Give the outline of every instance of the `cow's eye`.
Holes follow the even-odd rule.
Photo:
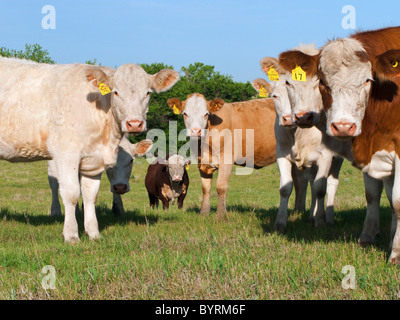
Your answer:
[[[287,80],[286,82],[286,86],[290,87],[288,88],[293,88],[292,84],[290,84]]]
[[[133,162],[133,158],[130,160],[130,164],[134,163]]]
[[[184,112],[183,114],[184,118],[188,118],[188,115]]]
[[[149,97],[150,93],[150,92],[149,90],[146,94],[146,97]]]
[[[211,114],[207,112],[204,116],[204,118],[206,118]]]
[[[114,91],[115,96],[119,96],[117,91]]]

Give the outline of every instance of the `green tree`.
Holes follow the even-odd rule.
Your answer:
[[[55,64],[56,62],[50,58],[49,53],[48,51],[44,49],[38,44],[26,44],[25,46],[25,50],[21,50],[19,51],[12,49],[11,50],[4,47],[0,47],[0,55],[4,57],[12,57],[30,60],[35,61],[40,63],[44,63]]]

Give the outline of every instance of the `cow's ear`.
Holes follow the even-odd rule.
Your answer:
[[[266,97],[267,96],[271,93],[272,88],[271,84],[266,81],[267,80],[260,78],[258,78],[252,81],[252,85],[256,91],[258,91],[260,96]]]
[[[155,74],[151,76],[151,87],[157,92],[163,92],[169,90],[180,78],[180,76],[178,72],[174,70],[168,69],[162,69],[162,70]]]
[[[112,90],[113,88],[112,79],[105,74],[100,68],[88,68],[85,70],[85,74],[87,81],[91,82],[94,86],[99,87],[100,87],[100,84],[104,84]]]
[[[319,56],[318,54],[313,56],[302,52],[298,50],[290,50],[280,54],[278,59],[279,65],[287,71],[290,72],[298,66],[300,66],[308,75],[312,76],[317,74],[318,66],[318,62]]]
[[[225,103],[224,100],[218,98],[207,102],[208,111],[211,113],[215,112],[221,109]]]
[[[152,141],[148,139],[144,139],[137,143],[132,145],[132,156],[136,156],[141,157],[145,155],[146,153],[150,151],[153,146],[153,141]]]
[[[175,114],[181,114],[184,109],[184,106],[182,102],[179,98],[170,98],[167,102],[168,106],[172,109]]]
[[[373,64],[373,69],[377,77],[383,80],[399,80],[400,76],[400,49],[390,50],[382,54],[375,57]]]
[[[272,67],[278,74],[280,74],[284,73],[285,70],[282,69],[279,65],[279,63],[277,59],[273,57],[264,57],[264,58],[260,60],[260,65],[263,72],[268,75],[268,73]]]

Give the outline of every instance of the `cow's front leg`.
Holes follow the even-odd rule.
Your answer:
[[[389,259],[391,263],[400,265],[400,159],[396,154],[395,158],[394,181],[392,191],[392,206],[393,208],[391,230],[391,253]],[[386,180],[385,183],[385,188],[386,186]]]
[[[278,158],[277,162],[280,174],[280,185],[279,189],[280,195],[280,204],[274,226],[274,230],[282,233],[286,232],[287,221],[288,217],[287,211],[289,198],[291,194],[293,188],[292,169],[292,163],[288,159],[284,158]]]
[[[113,199],[112,212],[113,212],[115,216],[125,216],[126,214],[126,213],[124,209],[123,203],[121,195],[114,192],[113,193]]]
[[[78,204],[80,192],[78,171],[79,163],[79,159],[74,160],[68,158],[65,153],[61,158],[56,160],[57,176],[59,184],[59,189],[65,210],[65,215],[63,231],[63,235],[66,242],[74,243],[79,241],[78,228],[75,213],[76,205]]]
[[[200,212],[201,215],[205,215],[209,213],[210,211],[210,195],[213,175],[204,173],[201,169],[200,172],[202,187],[202,194],[203,192],[202,201]]]
[[[217,211],[216,213],[217,217],[223,217],[226,213],[227,209],[226,208],[226,195],[228,187],[229,179],[232,170],[233,164],[220,164],[219,168],[218,177],[216,183],[216,188],[218,196],[218,202]],[[221,158],[223,157],[222,155]]]
[[[383,186],[382,180],[378,180],[371,177],[366,173],[363,174],[364,181],[365,193],[367,204],[367,209],[362,232],[359,239],[359,244],[362,246],[373,244],[377,235],[378,235],[380,231],[379,220],[379,210],[380,202]],[[391,196],[391,192],[392,188],[387,185],[386,188],[390,189],[389,193],[387,192],[388,197],[390,202]]]
[[[334,157],[331,166],[329,174],[327,181],[327,188],[326,193],[327,197],[326,206],[326,222],[329,224],[334,224],[334,202],[339,182],[339,173],[343,163],[344,158],[340,157]]]
[[[85,232],[88,234],[89,238],[94,240],[100,238],[100,235],[98,227],[98,223],[95,210],[95,206],[100,185],[101,179],[101,174],[92,177],[83,175],[81,177],[81,185],[82,195],[84,207],[84,222]]]
[[[327,186],[327,179],[332,162],[332,157],[329,153],[324,153],[318,161],[317,164],[318,168],[316,176],[312,186],[316,199],[316,206],[314,212],[314,217],[315,227],[317,228],[326,224],[326,220],[324,204]]]
[[[293,182],[295,190],[295,210],[298,212],[304,212],[306,207],[306,198],[307,192],[308,180],[307,176],[305,172],[298,169],[296,165],[292,164],[292,174]]]

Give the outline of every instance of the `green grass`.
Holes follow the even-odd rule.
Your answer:
[[[131,183],[131,192],[123,196],[127,217],[115,218],[111,212],[112,197],[105,174],[97,202],[97,213],[102,239],[96,242],[89,240],[83,229],[83,216],[78,216],[81,241],[75,245],[65,244],[62,236],[63,218],[49,217],[51,195],[47,180],[47,162],[23,164],[0,163],[0,299],[399,299],[400,285],[400,268],[387,263],[389,244],[390,212],[386,198],[382,196],[381,211],[381,234],[374,246],[363,248],[357,245],[365,214],[365,201],[361,172],[353,168],[346,161],[341,172],[336,204],[335,225],[315,230],[308,220],[308,214],[293,212],[294,196],[292,195],[287,233],[283,236],[272,232],[279,202],[279,176],[276,164],[257,171],[249,176],[231,176],[227,200],[229,218],[223,222],[215,219],[217,200],[214,181],[212,197],[212,213],[208,216],[199,216],[201,193],[200,177],[195,164],[190,167],[190,185],[183,212],[174,207],[168,211],[150,209],[144,185],[144,178],[147,166],[146,160],[135,160]],[[355,290],[342,289],[342,269],[347,264],[355,267],[357,286]],[[56,289],[43,290],[41,283],[45,275],[40,272],[45,265],[53,265],[56,271]]]

